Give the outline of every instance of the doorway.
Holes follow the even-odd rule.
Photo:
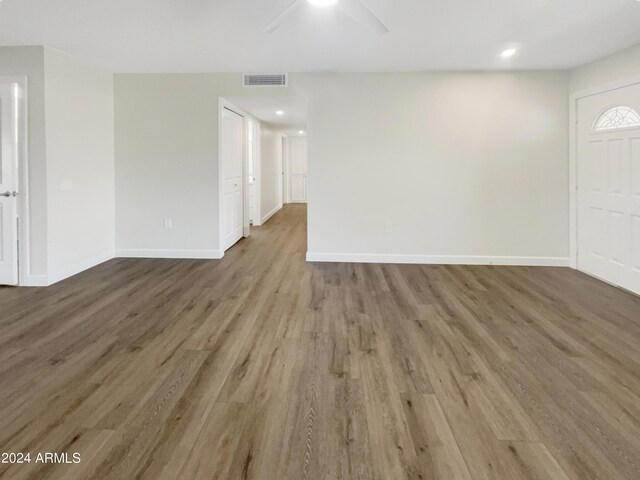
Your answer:
[[[636,293],[640,294],[640,83],[578,99],[577,106],[577,264],[578,269]]]
[[[301,136],[287,136],[284,140],[284,182],[284,193],[285,203],[307,203],[307,136],[299,135]]]
[[[244,119],[242,115],[226,105],[222,107],[221,118],[220,152],[221,192],[221,225],[222,250],[225,251],[241,239],[243,235],[244,191],[243,165],[244,161]]]
[[[248,237],[255,227],[263,227],[288,202],[307,203],[306,177],[307,165],[306,131],[307,127],[307,99],[303,97],[271,96],[220,97],[219,151],[220,235],[221,255],[243,237]],[[293,157],[287,166],[283,164],[288,157],[283,153],[288,137],[292,143],[287,149],[293,152]],[[282,194],[286,182],[287,194]],[[288,177],[285,182],[284,173],[286,169]]]

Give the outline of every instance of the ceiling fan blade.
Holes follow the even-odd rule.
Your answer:
[[[264,32],[267,33],[272,33],[282,25],[298,8],[303,0],[296,0],[287,7],[265,27]]]
[[[382,34],[390,32],[388,28],[380,19],[363,0],[340,0],[337,5],[341,12],[345,14],[354,20],[369,27]]]

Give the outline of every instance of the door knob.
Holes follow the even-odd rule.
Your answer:
[[[2,194],[1,192],[0,197],[15,197],[17,196],[17,192],[15,191],[12,192],[8,191],[3,193]]]

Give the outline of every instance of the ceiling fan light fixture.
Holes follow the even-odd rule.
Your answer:
[[[326,7],[326,6],[330,6],[336,4],[338,0],[308,0],[309,3],[315,6]]]

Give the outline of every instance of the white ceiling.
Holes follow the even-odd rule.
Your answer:
[[[334,8],[317,8],[306,4],[278,30],[271,34],[264,33],[263,28],[293,0],[2,0],[0,8],[0,45],[49,45],[91,63],[117,72],[290,71],[365,71],[516,68],[521,69],[572,68],[640,42],[640,2],[635,0],[365,0],[390,29],[390,33],[381,35],[341,14]],[[496,53],[512,43],[521,46],[518,55],[508,61],[498,58]]]
[[[259,120],[273,125],[283,130],[296,132],[299,130],[306,130],[307,120],[307,99],[303,97],[292,97],[286,96],[280,97],[272,96],[270,97],[229,97],[227,100]],[[285,112],[281,117],[275,113],[279,110]]]

